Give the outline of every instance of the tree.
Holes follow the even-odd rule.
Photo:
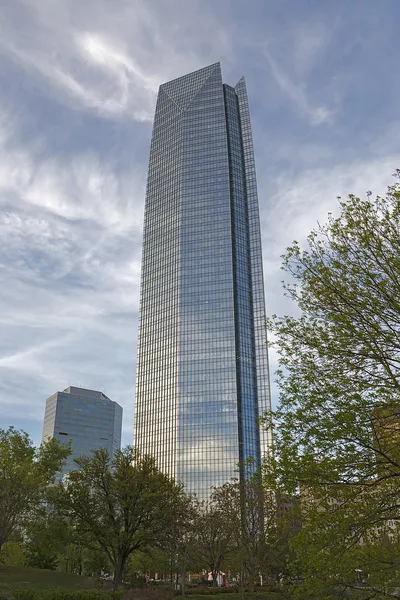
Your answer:
[[[99,577],[102,572],[110,572],[110,567],[108,559],[102,551],[94,546],[88,548],[83,545],[81,537],[77,531],[72,531],[69,542],[58,555],[58,570],[64,572],[79,575],[83,575],[95,577]]]
[[[169,572],[170,564],[170,557],[168,552],[156,547],[148,547],[142,551],[137,551],[132,554],[128,562],[129,575],[128,577],[134,582],[138,580],[145,581],[145,574],[148,572],[154,575],[155,574],[161,575]]]
[[[46,505],[35,511],[35,518],[30,520],[27,524],[24,531],[27,566],[51,570],[58,570],[60,556],[65,552],[71,537],[71,533],[66,522],[53,512],[52,508]]]
[[[100,547],[112,566],[114,573],[114,585],[117,589],[121,583],[126,563],[131,554],[150,545],[156,545],[168,529],[176,506],[181,506],[184,493],[181,485],[176,484],[171,478],[159,471],[153,458],[142,454],[135,448],[127,447],[112,458],[105,449],[96,450],[92,456],[76,458],[79,469],[70,473],[66,484],[53,489],[52,501],[75,526],[82,539],[83,545],[96,548]]]
[[[324,598],[331,600],[350,597],[364,600],[396,597],[400,579],[400,570],[399,557],[400,529],[397,522],[387,522],[374,526],[364,523],[365,517],[380,510],[381,498],[375,498],[363,487],[353,488],[349,486],[323,486],[316,484],[306,492],[308,496],[303,503],[302,528],[297,536],[291,542],[295,555],[292,567],[305,576],[305,581],[297,590],[296,596],[305,600]]]
[[[59,471],[63,462],[70,452],[69,448],[52,439],[37,450],[33,445],[27,434],[11,427],[7,430],[0,429],[0,551],[2,546],[18,529],[22,528],[34,510],[39,507],[45,496],[47,486],[54,481],[55,473]]]
[[[212,574],[213,587],[217,585],[218,572],[222,569],[225,561],[234,548],[234,522],[229,514],[219,505],[214,494],[208,502],[203,502],[199,507],[199,511],[194,523],[192,535],[189,544],[193,562],[199,565],[200,568],[204,568]]]
[[[265,491],[259,478],[255,477],[254,479],[232,480],[214,491],[213,498],[222,512],[229,516],[232,524],[233,536],[233,545],[237,556],[239,560],[242,584],[246,570],[251,590],[253,589],[253,581],[259,574],[262,567],[266,544],[266,529],[264,525],[264,510],[268,510],[269,514],[265,514],[265,519],[274,518],[274,506],[264,506]]]
[[[400,520],[400,281],[400,184],[396,180],[384,197],[373,199],[370,192],[362,199],[350,195],[346,200],[339,199],[340,215],[336,219],[330,214],[326,225],[320,225],[310,234],[306,251],[296,242],[285,252],[283,267],[293,281],[284,284],[285,294],[293,300],[300,312],[299,316],[272,317],[267,324],[277,339],[275,343],[280,359],[278,378],[280,389],[280,406],[266,421],[275,425],[274,438],[278,477],[290,494],[301,486],[305,516],[303,533],[298,537],[297,544],[312,534],[314,560],[297,562],[309,578],[309,586],[322,580],[322,573],[340,567],[340,560],[356,555],[373,539],[375,551],[370,553],[371,571],[375,568],[372,559],[383,537],[377,533]],[[387,566],[386,581],[397,577],[396,570]],[[309,555],[304,545],[298,548],[298,557]],[[337,580],[332,576],[330,586],[334,588]],[[329,551],[324,546],[329,538]],[[317,522],[320,533],[315,530]]]
[[[258,472],[253,475],[241,480],[233,479],[215,490],[212,498],[218,506],[220,511],[229,516],[233,533],[232,547],[233,553],[232,562],[237,565],[237,571],[242,572],[242,588],[244,583],[243,578],[248,579],[250,590],[254,590],[253,582],[261,575],[275,575],[284,569],[285,562],[288,551],[288,537],[287,528],[279,509],[276,491],[269,481],[263,481],[262,474]]]
[[[176,572],[177,582],[180,576],[181,588],[181,595],[185,597],[185,583],[187,570],[196,565],[193,561],[192,545],[194,532],[199,514],[199,506],[194,496],[190,494],[185,494],[180,498],[180,503],[175,505],[173,511],[168,529],[166,530],[162,540],[158,543],[158,547],[164,550],[169,555],[169,567],[171,582],[174,574]]]

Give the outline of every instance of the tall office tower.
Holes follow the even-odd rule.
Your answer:
[[[256,468],[269,443],[268,434],[259,428],[258,418],[270,405],[268,365],[264,323],[265,314],[259,214],[251,129],[246,88],[243,77],[234,88],[222,83],[220,64],[217,63],[159,86],[151,146],[145,209],[135,411],[134,442],[142,451],[154,455],[160,468],[185,484],[188,491],[196,492],[200,498],[207,498],[212,487],[224,483],[236,474],[238,464],[252,456]]]
[[[46,441],[53,437],[64,443],[71,441],[72,453],[68,458],[62,470],[62,475],[77,468],[73,460],[82,455],[89,455],[93,449],[106,448],[111,455],[121,447],[122,414],[122,407],[111,400],[101,392],[70,386],[62,392],[58,392],[47,399],[45,412],[42,441]]]

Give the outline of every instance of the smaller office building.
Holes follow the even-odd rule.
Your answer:
[[[101,448],[106,448],[111,455],[121,447],[122,416],[122,407],[101,392],[70,386],[63,391],[56,393],[47,399],[45,412],[42,441],[46,442],[53,437],[63,443],[71,442],[72,453],[68,458],[62,470],[62,476],[77,468],[73,459],[83,455],[90,455],[92,451]]]

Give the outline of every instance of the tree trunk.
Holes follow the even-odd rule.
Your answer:
[[[181,596],[184,597],[185,595],[185,586],[186,566],[186,546],[184,551],[183,558],[183,562],[181,570]]]
[[[249,588],[250,592],[254,592],[254,580],[256,576],[256,571],[249,569]]]
[[[114,590],[117,590],[122,582],[123,573],[126,561],[126,557],[122,554],[117,556],[118,557],[116,565],[115,565],[113,585]]]
[[[245,600],[245,595],[244,576],[244,564],[242,560],[241,562],[241,566],[240,581],[241,599],[241,600]]]
[[[246,565],[247,573],[248,571],[249,581],[249,590],[250,592],[254,592],[254,581],[257,575],[257,569],[253,567],[253,569],[251,565]]]
[[[83,568],[83,563],[82,556],[83,552],[81,548],[79,548],[78,553],[78,573],[81,577],[82,574]]]

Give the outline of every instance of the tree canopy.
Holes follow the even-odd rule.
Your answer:
[[[213,502],[228,521],[228,527],[231,534],[229,548],[231,555],[229,560],[233,572],[241,573],[241,583],[248,579],[250,589],[253,590],[253,582],[261,576],[275,577],[284,567],[285,561],[281,556],[287,552],[288,535],[285,530],[284,523],[279,514],[276,491],[262,477],[261,473],[256,473],[252,476],[241,480],[233,479],[215,490],[212,497]],[[279,564],[280,559],[284,564]]]
[[[68,446],[63,446],[53,439],[37,448],[34,447],[27,434],[11,427],[7,430],[0,429],[0,548],[18,529],[23,527],[27,519],[31,518],[44,499],[48,484],[53,482],[56,472],[59,471],[64,460],[70,453]]]
[[[373,198],[370,192],[363,199],[352,195],[339,200],[339,217],[329,216],[326,224],[320,225],[309,235],[306,250],[295,241],[284,256],[283,268],[289,275],[289,281],[284,284],[285,294],[295,302],[298,316],[272,317],[267,324],[273,333],[280,362],[278,377],[281,404],[272,416],[278,477],[288,492],[301,494],[303,514],[303,531],[297,539],[299,564],[311,582],[325,582],[324,595],[340,580],[343,590],[354,581],[356,569],[370,573],[369,586],[378,585],[376,594],[384,594],[379,574],[384,568],[386,589],[399,575],[400,555],[395,543],[400,519],[400,190],[399,173],[385,196]],[[310,587],[303,586],[304,597],[321,597],[321,588],[314,596]],[[392,563],[388,563],[383,539],[392,546]],[[376,550],[382,548],[381,560]]]
[[[107,557],[114,571],[114,583],[117,588],[121,583],[126,562],[133,552],[151,546],[157,546],[170,530],[172,524],[176,518],[185,519],[182,509],[185,505],[185,495],[181,486],[157,468],[154,459],[128,446],[111,457],[105,449],[95,450],[92,455],[75,459],[80,469],[71,472],[65,485],[61,484],[52,490],[52,501],[64,515],[74,523],[86,547],[100,548]]]

